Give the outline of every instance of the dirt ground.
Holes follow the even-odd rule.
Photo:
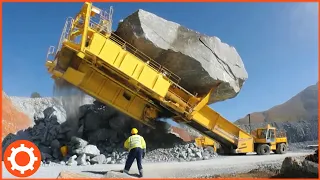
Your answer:
[[[224,174],[215,176],[212,178],[273,178],[277,176],[277,172],[268,171],[264,171],[256,169],[255,169],[245,173],[229,174]]]
[[[287,154],[281,155],[273,154],[265,156],[259,156],[254,154],[243,156],[221,156],[211,160],[188,162],[155,163],[143,163],[144,173],[144,178],[202,178],[225,177],[266,177],[271,177],[275,174],[270,173],[268,176],[266,172],[254,172],[253,169],[257,169],[263,164],[262,168],[267,169],[271,169],[265,165],[269,163],[272,168],[276,164],[280,165],[284,158],[289,156],[291,157],[304,156],[308,154],[304,152],[300,153],[288,152]],[[119,170],[123,169],[124,164],[108,164],[106,165],[74,166],[58,166],[53,165],[42,167],[33,175],[29,178],[54,178],[58,177],[59,173],[64,170],[76,173],[84,174],[91,177],[100,178],[109,171]],[[3,178],[14,178],[3,166]],[[138,172],[135,163],[129,171],[133,174]],[[227,175],[227,173],[235,173],[232,175]],[[278,168],[276,165],[273,169]],[[250,172],[248,173],[242,173],[244,172]]]

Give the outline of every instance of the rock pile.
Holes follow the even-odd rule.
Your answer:
[[[23,132],[25,139],[32,141],[38,146],[42,154],[43,164],[48,164],[52,162],[69,165],[69,166],[99,164],[121,164],[125,162],[128,153],[123,148],[123,143],[126,138],[130,136],[130,129],[133,127],[138,127],[139,133],[144,136],[147,143],[147,153],[144,161],[152,162],[171,161],[193,161],[213,158],[216,154],[206,149],[198,148],[192,143],[186,144],[179,138],[172,134],[168,133],[169,126],[163,122],[157,122],[157,129],[153,130],[140,124],[136,121],[121,114],[109,107],[102,104],[95,100],[93,104],[86,104],[79,107],[78,121],[68,119],[62,123],[59,119],[61,111],[55,107],[48,107],[42,112],[35,113],[34,118],[34,126],[29,128]],[[12,134],[3,141],[3,149],[12,141],[17,138]],[[60,147],[64,145],[68,146],[68,154],[65,158],[61,156]],[[78,128],[73,130],[75,121]],[[73,126],[70,126],[70,121],[72,121]]]
[[[73,137],[72,140],[71,146],[68,147],[71,149],[70,155],[73,155],[67,160],[66,164],[70,166],[82,165],[99,164],[121,164],[125,163],[128,152],[121,148],[112,149],[112,151],[108,153],[102,148],[98,148],[97,146],[89,144],[86,141],[79,138]],[[148,149],[146,155],[144,159],[145,162],[161,162],[184,161],[188,161],[207,160],[216,157],[216,153],[209,149],[205,149],[196,147],[194,143],[189,143],[182,145],[177,145],[172,148],[168,148]]]
[[[78,107],[85,104],[92,104],[94,100],[93,98],[89,96],[84,96],[86,97],[82,98],[77,95],[72,95],[74,96],[68,96],[46,97],[37,98],[19,97],[13,96],[9,97],[9,98],[14,106],[29,117],[30,120],[33,120],[35,115],[42,114],[44,110],[48,107],[54,107],[56,115],[60,124],[65,122],[67,119],[67,113],[65,109],[66,107],[70,105],[70,103],[66,104],[66,101],[70,102],[72,100],[81,98],[82,101],[77,104],[77,108]]]
[[[173,148],[166,148],[168,149],[160,148],[149,152],[146,157],[146,161],[153,162],[167,161],[165,162],[173,161],[189,161],[206,160],[211,159],[217,156],[217,154],[209,148],[204,148],[198,147],[193,143],[188,143],[184,144],[178,145]]]

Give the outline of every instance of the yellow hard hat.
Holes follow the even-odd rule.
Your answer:
[[[60,149],[62,155],[64,158],[67,154],[68,150],[67,151],[67,146],[62,146]]]
[[[135,128],[132,128],[131,133],[132,134],[137,134],[138,132],[139,131]]]

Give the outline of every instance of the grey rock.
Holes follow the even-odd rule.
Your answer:
[[[104,154],[100,154],[100,155],[93,157],[90,161],[91,163],[96,164],[104,164],[106,162],[106,158]]]
[[[102,121],[102,117],[101,116],[98,112],[94,111],[90,111],[90,112],[86,114],[84,119],[85,123],[84,128],[85,131],[94,131],[98,129],[100,129],[100,122]]]
[[[196,153],[197,157],[202,158],[202,156],[201,152],[198,152]]]
[[[71,139],[71,142],[76,149],[83,148],[88,145],[88,142],[78,137],[73,136]]]
[[[88,138],[90,142],[94,142],[103,141],[107,139],[115,139],[117,134],[116,131],[112,130],[113,129],[109,129],[103,128],[101,129],[97,128],[99,129],[89,134],[89,138]]]
[[[106,158],[105,163],[109,164],[110,162],[111,164],[112,159],[113,158],[110,157]]]
[[[79,155],[84,153],[83,149],[84,151],[84,148],[77,148],[79,149],[74,149],[73,148],[72,153],[75,154]]]
[[[79,107],[79,118],[84,118],[85,116],[89,111],[90,110],[94,108],[93,106],[95,105],[92,104],[85,104]]]
[[[188,153],[188,156],[191,157],[195,157],[195,154],[193,153]]]
[[[74,155],[72,156],[71,156],[67,162],[67,165],[70,166],[76,166],[78,164],[76,160],[78,158],[76,157],[78,156]]]
[[[318,164],[308,161],[297,158],[290,157],[286,157],[283,162],[280,171],[280,173],[285,176],[294,177],[305,177],[310,176],[308,177],[318,176]]]
[[[40,144],[39,149],[40,151],[44,153],[51,154],[52,154],[52,151],[49,147],[41,145]]]
[[[60,147],[60,142],[56,139],[52,141],[51,144],[51,148],[54,149],[59,149]]]
[[[203,160],[208,160],[210,158],[207,156],[203,156]]]
[[[122,116],[117,116],[109,120],[109,124],[112,129],[118,132],[122,132],[122,129],[125,129],[127,127],[127,123],[126,123],[128,119],[126,117]]]
[[[120,164],[124,164],[126,162],[126,158],[122,158],[120,161]]]
[[[185,159],[186,159],[187,155],[188,154],[184,151],[180,153],[179,156]]]
[[[81,126],[78,130],[77,135],[78,137],[82,137],[83,135],[84,130],[83,132],[84,128],[84,127],[82,124]]]
[[[91,157],[97,156],[100,155],[100,150],[96,147],[98,146],[92,145],[87,145],[83,150],[82,152],[87,155]]]
[[[78,156],[76,160],[77,161],[77,165],[83,165],[81,166],[86,165],[87,165],[86,159],[86,155],[84,154],[82,154]]]
[[[184,159],[185,161],[204,160],[210,157],[210,153],[204,150],[201,154],[202,148],[194,147],[192,144],[194,143],[189,143],[187,144],[181,145],[178,144],[171,148],[164,148],[166,149],[159,148],[151,151],[147,151],[146,158],[145,156],[145,161],[150,162],[158,162],[162,161],[166,162],[175,161],[181,161],[181,159]],[[203,158],[203,155],[207,155],[207,158]],[[196,153],[192,152],[197,152],[197,155]],[[189,148],[186,147],[191,147]]]
[[[88,161],[92,160],[90,158],[90,156],[86,156],[86,160]]]
[[[192,148],[192,152],[196,154],[196,153],[200,152],[200,148]]]
[[[105,149],[106,153],[112,153],[113,149],[112,147],[106,147]]]
[[[60,153],[61,153],[59,149],[53,149],[52,156],[57,159],[60,157]]]
[[[311,161],[305,160],[302,162],[302,165],[306,171],[314,174],[318,174],[318,164]]]
[[[116,157],[116,152],[112,152],[111,156],[114,158]]]
[[[117,161],[114,160],[110,161],[110,164],[115,164],[116,162]]]
[[[52,156],[50,154],[43,152],[41,152],[41,159],[43,160],[52,159]]]
[[[47,130],[46,126],[44,122],[41,122],[35,126],[33,126],[35,127],[29,130],[31,137],[32,135],[32,140],[36,141],[39,140],[42,142],[45,142],[45,137],[46,137],[45,135],[47,134]]]
[[[29,131],[27,130],[22,130],[20,131],[19,131],[15,134],[9,133],[11,134],[9,134],[5,137],[3,137],[2,144],[2,156],[3,156],[6,149],[11,143],[17,140],[25,140],[32,141],[32,137]]]
[[[44,113],[41,111],[40,112],[36,112],[34,115],[34,119],[35,123],[36,121],[40,121],[44,119],[45,117]]]
[[[209,104],[235,97],[239,92],[243,84],[248,77],[247,73],[241,58],[235,48],[228,45],[216,37],[210,37],[182,26],[176,23],[166,20],[151,13],[140,9],[123,20],[119,25],[115,33],[126,41],[136,47],[145,54],[178,75],[181,79],[180,85],[186,89],[193,93],[197,93],[201,96],[207,94],[211,88],[215,87],[215,91],[211,97]]]
[[[119,159],[120,157],[120,155],[118,154],[116,154],[115,159]]]
[[[44,117],[45,118],[50,118],[50,117],[53,113],[54,112],[57,110],[53,107],[49,107],[47,108],[43,111]]]

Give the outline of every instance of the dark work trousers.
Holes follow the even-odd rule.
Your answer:
[[[141,161],[142,163],[142,158],[143,150],[140,148],[135,148],[131,149],[128,155],[125,166],[125,170],[128,171],[129,171],[132,165],[132,164],[134,161],[136,159],[139,172],[141,169],[142,171],[142,166]]]

